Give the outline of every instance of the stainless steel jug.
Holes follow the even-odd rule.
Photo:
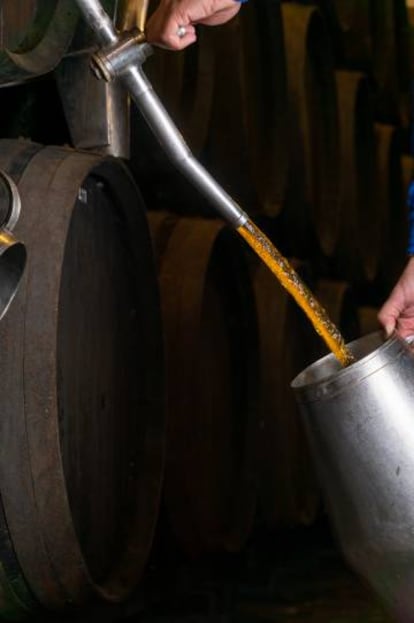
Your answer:
[[[341,368],[334,355],[327,355],[304,370],[293,380],[292,385],[305,423],[311,450],[324,494],[328,514],[344,556],[350,565],[372,588],[396,621],[405,622],[414,621],[414,354],[411,345],[414,339],[403,340],[396,335],[385,341],[381,332],[376,332],[347,344],[358,361],[347,368]]]

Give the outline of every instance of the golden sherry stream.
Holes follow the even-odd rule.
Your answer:
[[[346,346],[345,341],[338,329],[328,316],[325,310],[315,298],[309,289],[303,282],[289,263],[264,234],[250,219],[245,224],[237,229],[238,232],[267,266],[302,309],[312,323],[315,330],[325,342],[344,368],[355,361],[353,356]]]

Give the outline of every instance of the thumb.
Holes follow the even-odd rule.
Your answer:
[[[386,325],[385,323],[384,330],[386,337],[387,338],[392,337],[390,336],[394,333],[396,325],[395,321],[388,321]]]
[[[401,312],[400,308],[391,300],[388,300],[384,305],[378,314],[378,319],[380,323],[383,327],[385,332],[386,337],[388,338],[392,335],[396,328],[397,320]]]

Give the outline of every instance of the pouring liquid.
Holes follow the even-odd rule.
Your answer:
[[[289,263],[258,227],[249,219],[243,226],[236,228],[238,232],[267,266],[302,309],[312,323],[315,330],[321,337],[344,368],[356,360],[346,346],[345,341],[338,329],[329,318],[325,310],[315,298],[309,289],[303,282]]]

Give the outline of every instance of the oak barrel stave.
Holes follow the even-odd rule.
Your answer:
[[[264,524],[272,530],[312,523],[317,517],[320,507],[320,492],[310,459],[303,427],[298,410],[290,389],[290,380],[312,361],[309,321],[286,291],[277,281],[267,267],[254,258],[250,266],[254,291],[254,298],[257,311],[259,332],[260,373],[258,407],[260,426],[257,442],[259,515]],[[291,258],[291,264],[309,287],[313,281],[309,264]]]
[[[13,0],[13,2],[3,2],[0,8],[2,49],[0,49],[0,86],[9,86],[52,71],[63,57],[71,42],[79,15],[76,3],[71,0],[32,1],[28,3],[24,0]]]
[[[288,3],[282,5],[282,10],[288,78],[288,97],[290,112],[290,167],[286,201],[284,207],[287,237],[298,240],[292,247],[299,256],[306,254],[310,234],[314,231],[324,254],[332,255],[337,240],[339,220],[338,198],[339,186],[339,153],[337,99],[334,71],[334,58],[327,25],[317,8]]]
[[[338,96],[340,131],[341,176],[340,183],[340,225],[335,257],[336,270],[340,278],[352,281],[373,280],[378,274],[382,240],[382,221],[379,217],[376,200],[375,171],[376,146],[374,128],[374,95],[366,74],[355,71],[336,71],[336,77]]]
[[[406,249],[408,238],[408,215],[406,201],[404,194],[402,162],[401,156],[402,152],[402,136],[400,128],[393,125],[376,123],[375,128],[377,146],[376,153],[376,183],[377,219],[381,222],[382,233],[378,279],[378,284],[387,290],[391,290],[402,271],[406,260]]]
[[[240,549],[250,533],[255,509],[253,440],[255,424],[254,402],[256,387],[256,335],[254,311],[249,298],[250,287],[243,254],[234,233],[228,230],[222,221],[196,218],[172,218],[170,214],[150,213],[149,218],[160,267],[159,271],[166,342],[166,359],[168,387],[168,427],[164,495],[167,516],[176,539],[190,556],[198,556],[204,553]]]

